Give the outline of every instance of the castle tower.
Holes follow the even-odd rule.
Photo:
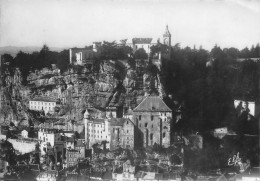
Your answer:
[[[87,109],[86,110],[85,114],[84,112],[84,117],[85,131],[85,142],[87,146],[88,149],[89,147],[89,140],[88,127],[88,123],[90,120],[90,115]]]
[[[168,25],[166,25],[166,29],[164,34],[163,35],[163,44],[164,44],[170,47],[171,45],[171,33],[169,32]]]

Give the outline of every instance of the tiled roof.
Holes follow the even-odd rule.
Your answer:
[[[77,140],[76,145],[76,147],[85,147],[84,143],[80,140]]]
[[[152,40],[152,38],[133,38],[132,40],[133,44],[151,44]]]
[[[30,101],[35,101],[48,102],[55,102],[57,101],[48,97],[38,97],[33,99]]]
[[[130,119],[126,118],[114,118],[110,119],[111,126],[123,126],[123,124],[127,121],[128,121],[133,124]]]
[[[159,96],[148,96],[132,111],[137,112],[170,112],[172,111],[164,102]]]
[[[104,123],[104,120],[106,119],[93,119],[92,122],[94,124],[99,124]]]

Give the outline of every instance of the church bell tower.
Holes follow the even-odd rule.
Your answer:
[[[166,29],[164,34],[163,35],[163,44],[167,45],[167,46],[171,47],[171,33],[169,32],[168,25],[166,25]]]

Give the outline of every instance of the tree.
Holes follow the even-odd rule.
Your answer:
[[[248,48],[247,47],[243,49],[240,51],[240,58],[249,58],[250,56],[250,52]]]
[[[104,41],[104,42],[101,49],[102,49],[101,55],[101,59],[106,60],[114,60],[118,59],[118,56],[117,45],[115,41],[111,42]]]
[[[47,53],[49,51],[49,47],[45,44],[44,44],[40,52],[41,53]]]
[[[146,52],[143,48],[141,48],[135,51],[133,56],[135,60],[136,59],[147,59],[148,57],[147,53]]]
[[[69,50],[65,50],[61,51],[58,55],[57,62],[57,67],[60,69],[61,73],[66,72],[64,71],[68,70],[68,69],[70,65],[69,58]]]

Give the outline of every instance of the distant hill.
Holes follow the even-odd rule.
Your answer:
[[[14,58],[18,52],[21,51],[27,53],[31,53],[36,51],[40,51],[42,47],[32,46],[21,47],[11,46],[7,46],[3,47],[0,47],[0,55],[7,53],[8,54],[12,55]],[[66,47],[49,47],[50,50],[53,51],[59,52],[65,49],[69,49]]]

